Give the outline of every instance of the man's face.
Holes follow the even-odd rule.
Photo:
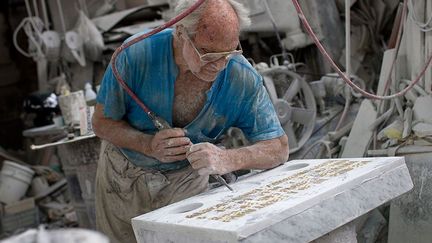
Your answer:
[[[230,57],[233,55],[241,54],[241,48],[239,44],[238,32],[230,33],[221,33],[217,34],[219,28],[211,28],[211,26],[207,26],[200,24],[195,35],[191,38],[183,27],[181,31],[182,37],[184,41],[183,48],[183,56],[189,68],[194,75],[203,80],[211,82],[214,81],[220,71],[224,69]]]

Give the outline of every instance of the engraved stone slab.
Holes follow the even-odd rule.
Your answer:
[[[269,242],[309,242],[345,224],[411,189],[413,185],[403,158],[399,157],[383,158],[337,159],[315,160],[294,160],[276,168],[245,179],[233,184],[234,192],[222,187],[207,192],[132,219],[133,228],[138,242]]]

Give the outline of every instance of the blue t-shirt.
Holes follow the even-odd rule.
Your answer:
[[[234,56],[228,63],[225,69],[219,73],[211,88],[207,92],[207,99],[202,109],[196,118],[185,127],[188,136],[193,143],[206,142],[214,143],[231,127],[237,127],[241,129],[250,142],[273,139],[284,135],[284,131],[281,126],[273,106],[263,85],[262,78],[243,56]],[[131,46],[118,55],[116,64],[119,71],[126,83],[149,109],[166,120],[172,127],[172,116],[174,93],[174,86],[178,72],[178,68],[174,60],[172,44],[172,29],[167,29]],[[114,76],[110,64],[105,72],[96,101],[104,106],[104,116],[114,120],[125,120],[134,128],[148,134],[155,134],[157,131],[152,122],[147,115],[120,86]],[[164,163],[138,152],[121,147],[122,152],[126,155],[131,162],[138,166],[165,171],[179,169],[188,165],[187,160],[170,163]],[[139,33],[125,41],[127,41],[143,33]]]

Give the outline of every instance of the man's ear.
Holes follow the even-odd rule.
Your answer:
[[[177,25],[176,26],[176,34],[179,38],[181,34],[184,30],[184,26],[181,24]]]
[[[181,35],[182,35],[182,28],[185,28],[181,25],[177,25],[176,27],[175,25],[175,29],[173,35],[173,36],[180,45],[183,45],[184,41],[184,40]]]

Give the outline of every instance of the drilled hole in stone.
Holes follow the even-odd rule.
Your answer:
[[[199,208],[203,206],[203,203],[192,203],[190,204],[181,206],[173,210],[172,213],[184,213],[192,211]]]
[[[310,165],[306,163],[300,163],[298,164],[294,164],[289,166],[284,169],[289,171],[293,170],[296,170],[307,167],[308,166]]]

